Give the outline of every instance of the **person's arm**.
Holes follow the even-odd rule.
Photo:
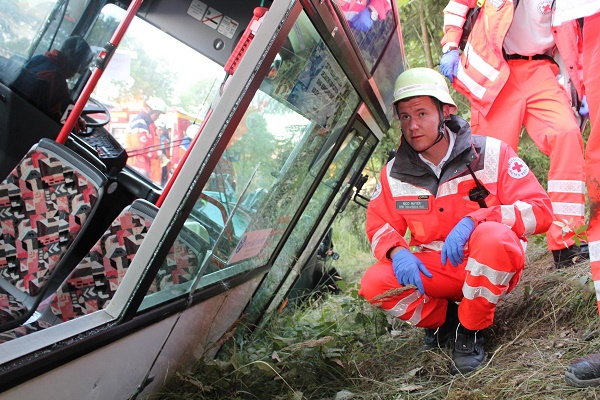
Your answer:
[[[477,6],[477,0],[451,0],[443,10],[444,16],[443,36],[441,42],[443,54],[449,51],[458,49],[458,45],[462,34],[466,16],[470,8],[473,8]]]
[[[477,224],[484,221],[495,221],[508,225],[520,237],[546,232],[554,219],[551,202],[546,192],[528,166],[521,160],[510,146],[503,144],[501,148],[496,195],[500,205],[488,205],[488,208],[483,208],[468,214]]]
[[[376,13],[378,19],[383,20],[386,18],[387,14],[391,9],[391,5],[389,0],[370,0],[368,4],[368,8],[372,11],[371,12],[372,17]]]
[[[408,244],[404,238],[407,228],[406,221],[395,211],[395,203],[392,197],[387,180],[385,168],[381,172],[378,187],[370,201],[367,209],[366,232],[371,245],[372,254],[380,261],[386,260],[391,260],[392,254],[403,248],[408,248]]]

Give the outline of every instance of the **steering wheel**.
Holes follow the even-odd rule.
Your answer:
[[[81,113],[82,116],[87,116],[87,118],[85,118],[87,127],[95,128],[96,127],[101,127],[107,124],[111,121],[111,116],[109,111],[107,107],[96,99],[89,98]],[[101,114],[105,117],[99,121],[94,118],[88,117],[92,114]]]

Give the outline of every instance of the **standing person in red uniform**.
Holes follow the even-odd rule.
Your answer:
[[[391,9],[390,0],[335,0],[335,1],[343,12],[351,28],[364,32],[369,30],[372,28],[374,21],[381,20],[385,20],[387,14]]]
[[[587,142],[585,155],[586,171],[586,179],[590,209],[590,215],[587,235],[590,251],[590,261],[591,273],[595,286],[599,313],[600,311],[600,73],[600,0],[556,0],[557,18],[555,23],[570,22],[574,19],[583,19],[583,71],[586,97],[591,125],[591,131]],[[600,351],[575,360],[566,369],[565,378],[568,384],[579,387],[600,386]]]
[[[440,69],[458,91],[467,96],[471,104],[471,126],[474,133],[499,138],[517,151],[521,129],[523,125],[541,152],[549,156],[548,190],[556,220],[547,233],[548,248],[552,251],[556,267],[560,268],[589,257],[587,244],[577,245],[573,239],[574,229],[585,225],[585,191],[584,152],[580,128],[574,109],[578,109],[583,93],[580,27],[574,20],[560,26],[552,26],[553,0],[487,0],[477,18],[461,56],[457,47],[463,32],[463,27],[468,10],[476,6],[476,0],[450,0],[444,11],[444,35],[441,42],[444,54],[440,62]]]
[[[167,105],[162,99],[155,97],[151,97],[144,103],[143,108],[130,122],[126,135],[126,149],[131,155],[128,160],[127,163],[143,175],[149,178],[151,177],[152,159],[157,159],[160,149],[160,142],[156,132],[156,127],[154,123],[159,117],[167,111]]]
[[[510,146],[494,138],[472,135],[468,123],[454,114],[457,108],[449,93],[444,77],[433,69],[415,68],[403,72],[395,82],[394,107],[401,122],[402,136],[396,155],[381,171],[380,181],[368,207],[366,229],[373,255],[380,261],[368,269],[362,279],[359,294],[393,316],[425,329],[425,348],[429,349],[447,344],[455,333],[452,373],[468,373],[485,363],[484,338],[480,331],[492,325],[497,302],[515,287],[523,271],[525,259],[525,236],[545,232],[551,224],[552,214],[550,200],[534,175]],[[411,239],[404,239],[408,229]]]

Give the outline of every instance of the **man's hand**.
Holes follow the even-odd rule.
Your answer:
[[[442,264],[446,266],[446,261],[450,260],[451,264],[456,267],[463,262],[464,256],[464,247],[471,235],[475,227],[474,221],[468,217],[463,217],[451,231],[446,239],[442,248],[441,259]]]
[[[460,58],[458,50],[451,50],[445,53],[444,53],[440,61],[440,72],[449,79],[452,84],[455,77],[457,75],[459,62],[459,58]]]
[[[407,249],[405,248],[395,253],[392,257],[392,262],[394,273],[399,283],[405,286],[409,284],[415,285],[421,294],[424,294],[424,288],[421,280],[420,273],[421,273],[431,279],[432,275],[423,264],[419,258],[418,258]]]
[[[368,7],[366,7],[357,13],[349,22],[350,27],[358,31],[364,32],[370,30],[373,24],[373,20],[372,20],[370,11]]]
[[[84,119],[81,117],[79,117],[75,125],[75,130],[77,135],[85,134],[87,131],[87,125],[85,119]]]

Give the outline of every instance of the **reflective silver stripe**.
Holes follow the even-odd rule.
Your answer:
[[[499,167],[500,161],[500,155],[502,143],[500,140],[493,138],[487,138],[486,142],[485,161],[484,170],[476,171],[475,173],[478,179],[483,183],[494,183],[498,182]]]
[[[537,225],[537,221],[534,213],[532,205],[521,201],[516,201],[515,206],[519,209],[524,226],[525,232],[524,230],[523,236],[527,236],[534,233]]]
[[[590,262],[593,262],[600,261],[600,241],[595,241],[591,242],[588,242],[588,245],[590,257]]]
[[[452,26],[461,27],[463,26],[465,21],[465,17],[463,16],[456,15],[452,14],[444,14],[444,26]]]
[[[402,299],[393,307],[386,311],[391,315],[395,317],[400,317],[404,315],[411,304],[419,299],[421,296],[420,292],[416,289],[412,294]]]
[[[401,87],[394,91],[394,97],[397,98],[401,94],[409,91],[420,90],[428,90],[435,91],[439,90],[444,92],[449,93],[449,90],[447,86],[438,85],[434,84],[414,84],[409,86]]]
[[[594,286],[596,294],[597,301],[600,301],[600,282],[596,281],[594,281]]]
[[[446,13],[450,13],[458,15],[466,16],[467,12],[468,12],[469,8],[467,5],[454,1],[450,1],[444,9],[443,11]]]
[[[585,204],[575,203],[552,202],[553,212],[557,215],[564,215],[577,216],[581,217],[585,215]]]
[[[459,183],[472,179],[473,178],[469,175],[457,178],[445,182],[439,186],[438,190],[437,199],[445,196],[453,195],[458,193],[458,187]]]
[[[426,195],[428,196],[432,194],[428,190],[414,186],[410,184],[403,182],[390,176],[391,169],[392,167],[392,163],[388,163],[386,170],[386,172],[391,193],[393,197],[412,195],[418,196],[419,195]]]
[[[462,65],[463,64],[459,64],[457,73],[457,77],[467,88],[473,96],[479,99],[483,98],[487,90],[485,87],[480,85],[476,82],[467,74],[466,74]]]
[[[585,182],[576,180],[548,180],[548,192],[569,193],[585,194]]]
[[[499,162],[499,158],[501,143],[498,139],[488,138],[486,142],[485,157],[485,164],[482,170],[475,171],[476,178],[484,184],[496,183],[498,179]],[[462,182],[473,178],[469,175],[465,175],[465,176],[447,181],[439,186],[437,198],[458,193],[458,185]]]
[[[501,205],[500,207],[502,220],[500,221],[504,224],[512,228],[514,225],[516,221],[516,214],[513,205]]]
[[[468,62],[469,67],[473,67],[480,73],[486,77],[491,82],[495,81],[498,77],[500,72],[488,63],[478,54],[475,51],[469,42],[467,42],[464,52],[467,56]]]
[[[472,258],[469,258],[466,266],[464,270],[470,271],[472,276],[483,276],[487,278],[491,283],[497,286],[500,285],[507,286],[514,275],[514,272],[509,272],[499,271],[495,270],[488,266],[479,262]]]
[[[503,297],[506,291],[499,295],[495,295],[488,289],[484,287],[471,287],[465,283],[462,288],[463,296],[467,299],[472,300],[478,297],[484,298],[493,304],[497,304]]]
[[[371,248],[371,252],[374,257],[375,255],[375,250],[381,237],[388,234],[392,232],[397,232],[393,229],[389,223],[386,223],[386,224],[376,231],[372,238]]]
[[[423,302],[421,302],[416,308],[411,318],[405,321],[408,323],[413,325],[417,325],[421,320],[422,318],[422,314]]]

